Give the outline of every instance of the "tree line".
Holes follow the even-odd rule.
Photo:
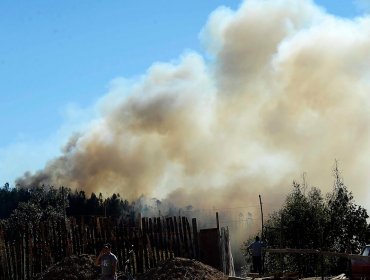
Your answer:
[[[127,224],[131,225],[135,224],[136,214],[140,213],[144,216],[175,216],[183,209],[173,205],[169,201],[141,196],[135,200],[130,202],[118,193],[114,193],[110,196],[104,197],[102,193],[96,194],[94,192],[87,194],[82,190],[73,189],[66,187],[40,186],[30,187],[19,186],[15,188],[11,188],[7,182],[3,187],[0,187],[0,223],[6,224],[8,229],[17,230],[17,225],[37,225],[40,221],[64,219],[68,219],[68,217],[90,216],[114,217],[124,220]]]
[[[61,187],[57,188],[44,186],[38,187],[24,187],[10,188],[7,182],[0,190],[0,220],[7,221],[11,224],[16,224],[24,222],[28,224],[37,224],[38,221],[47,220],[53,218],[67,218],[73,216],[100,216],[121,217],[129,219],[138,203],[128,201],[128,200],[121,198],[120,194],[113,193],[110,197],[104,197],[100,192],[97,196],[94,192],[88,195],[83,191],[73,190],[69,188]]]

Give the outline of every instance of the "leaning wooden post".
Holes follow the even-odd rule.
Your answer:
[[[263,241],[264,237],[264,230],[263,215],[263,211],[261,195],[259,195],[260,206],[261,214],[261,241]],[[264,262],[265,256],[263,252],[262,257],[262,266],[261,264],[262,268],[262,272],[264,272]]]
[[[261,239],[263,239],[264,235],[264,229],[263,214],[263,209],[262,204],[261,195],[259,195],[260,206],[261,216]]]

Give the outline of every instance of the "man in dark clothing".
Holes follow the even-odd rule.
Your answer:
[[[111,245],[107,243],[108,244],[104,244],[103,248],[96,259],[96,265],[101,267],[101,280],[116,280],[117,274],[116,275],[117,269],[117,265],[118,261],[116,256],[115,255],[111,253]]]
[[[256,236],[255,241],[248,246],[248,250],[250,251],[252,255],[253,265],[253,272],[256,272],[260,274],[262,273],[262,249],[264,246],[263,242],[261,242],[258,236]]]

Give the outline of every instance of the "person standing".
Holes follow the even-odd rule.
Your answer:
[[[252,255],[253,267],[253,272],[261,274],[262,272],[262,249],[264,246],[263,242],[260,241],[259,236],[255,236],[255,241],[248,246],[248,249]]]
[[[101,251],[96,259],[95,263],[96,265],[101,267],[101,280],[116,280],[117,278],[117,266],[118,260],[116,256],[111,252],[111,245],[108,243],[103,245],[103,247]]]

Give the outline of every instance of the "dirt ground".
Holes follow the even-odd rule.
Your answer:
[[[150,270],[143,274],[136,277],[137,280],[198,280],[226,280],[229,278],[221,272],[213,268],[198,261],[182,258],[174,258],[160,263],[157,267]],[[81,255],[79,256],[73,256],[66,258],[62,261],[50,267],[40,275],[36,276],[33,280],[99,280],[99,268],[94,265],[95,256],[89,255]]]

